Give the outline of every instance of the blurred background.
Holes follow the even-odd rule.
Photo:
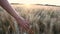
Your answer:
[[[28,19],[29,21],[30,27],[34,32],[34,34],[60,34],[60,0],[8,0],[11,5],[19,14],[21,16],[25,19]],[[28,34],[28,32],[20,27],[20,30],[19,27],[15,19],[9,14],[1,7],[0,8],[0,34]]]

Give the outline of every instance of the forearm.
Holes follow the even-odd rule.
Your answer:
[[[11,15],[15,18],[18,19],[19,17],[19,16],[15,10],[15,9],[12,8],[10,4],[9,4],[7,0],[0,0],[0,5]]]

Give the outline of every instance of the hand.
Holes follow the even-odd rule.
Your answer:
[[[20,19],[17,19],[17,21],[20,27],[21,27],[26,30],[29,34],[34,34],[34,32],[32,31],[33,30],[29,28],[29,24],[27,20],[22,19],[18,18]]]

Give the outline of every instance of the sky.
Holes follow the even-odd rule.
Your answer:
[[[59,5],[60,7],[60,0],[7,0],[11,3],[18,3],[29,4],[48,4],[55,5]]]

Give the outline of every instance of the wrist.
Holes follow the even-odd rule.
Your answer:
[[[17,20],[24,21],[24,18],[20,16],[18,16],[14,18]]]

